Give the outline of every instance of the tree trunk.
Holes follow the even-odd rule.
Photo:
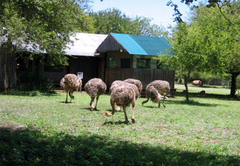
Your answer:
[[[188,76],[184,76],[184,83],[185,87],[186,99],[187,103],[189,103],[189,98],[188,87],[187,83],[188,85],[189,77]]]
[[[236,83],[237,77],[240,73],[236,72],[237,73],[231,73],[231,85],[230,96],[233,97],[235,96],[236,90]]]
[[[14,56],[12,51],[13,47],[11,43],[3,43],[0,47],[0,92],[6,91],[4,92],[6,92],[11,88],[15,88],[16,86],[16,63],[15,56]]]

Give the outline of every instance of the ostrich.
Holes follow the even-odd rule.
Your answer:
[[[94,78],[90,80],[85,84],[84,88],[87,94],[89,94],[91,98],[90,107],[91,110],[95,109],[96,111],[97,109],[97,105],[100,94],[101,95],[105,93],[107,88],[106,84],[99,78]],[[94,107],[94,101],[96,97],[96,104]]]
[[[122,82],[124,81],[119,80],[115,80],[114,83],[113,81],[109,89],[109,93],[111,94],[111,92],[113,89],[114,88],[124,83]]]
[[[141,95],[143,87],[142,82],[141,81],[136,79],[129,78],[123,81],[136,85],[139,91],[140,96]]]
[[[158,103],[158,107],[160,107],[160,102],[161,98],[166,98],[166,96],[162,96],[162,95],[158,93],[157,89],[155,88],[151,85],[149,86],[147,86],[146,90],[146,94],[147,100],[142,102],[143,105],[144,103],[148,102],[149,98],[150,98],[152,102],[157,103]]]
[[[140,97],[140,91],[138,87],[137,88],[136,84],[140,85],[142,84],[140,84],[141,82],[140,83],[136,80],[134,84],[132,83],[126,82],[128,81],[115,80],[111,85],[110,90],[109,88],[110,95],[112,91],[114,88],[121,86],[119,85],[122,85],[126,83],[135,85],[136,86],[132,86],[133,90],[135,91],[136,99]],[[116,111],[120,111],[121,110],[120,106],[117,106]],[[131,82],[133,82],[132,80]]]
[[[82,84],[82,80],[79,78],[74,74],[67,74],[61,79],[60,84],[60,86],[65,90],[66,94],[66,99],[65,103],[68,103],[68,94],[70,97],[70,102],[71,104],[71,100],[74,99],[73,93],[76,89],[76,91],[80,90],[81,91]]]
[[[135,114],[136,98],[138,94],[138,89],[136,86],[136,85],[125,82],[122,81],[119,85],[112,88],[111,90],[110,101],[112,108],[112,114],[106,111],[104,113],[105,116],[110,116],[114,115],[115,111],[115,104],[119,106],[122,106],[123,108],[124,113],[125,117],[125,122],[128,123],[128,119],[126,111],[126,107],[132,104],[132,123],[135,123],[135,119],[134,114]]]
[[[167,96],[166,96],[169,91],[170,91],[170,87],[169,82],[162,80],[156,80],[154,81],[153,81],[147,85],[146,90],[147,100],[142,102],[142,105],[147,102],[148,102],[148,101],[151,96],[150,94],[154,94],[155,93],[153,89],[154,87],[157,91],[157,92],[161,94],[162,96],[163,94],[163,106],[166,107],[165,104],[165,98],[167,98]],[[160,97],[159,99],[159,103],[158,108],[160,107]],[[148,92],[148,96],[147,94]]]

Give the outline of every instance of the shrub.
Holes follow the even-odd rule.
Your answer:
[[[47,93],[55,91],[54,90],[54,86],[53,81],[47,78],[41,74],[33,75],[32,72],[25,72],[20,75],[19,74],[18,81],[17,90],[22,91],[32,91],[47,92]]]

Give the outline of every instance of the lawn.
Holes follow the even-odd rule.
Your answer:
[[[210,94],[225,95],[229,95],[230,93],[230,88],[228,87],[223,88],[222,86],[210,86],[206,85],[202,86],[195,86],[191,84],[188,84],[189,92],[192,93],[198,93],[202,91],[203,90],[206,92],[204,93]],[[182,84],[176,84],[175,87],[179,92],[185,90],[185,86]]]
[[[36,93],[32,96],[28,94],[0,94],[0,165],[108,165],[179,165],[239,165],[240,161],[240,100],[228,98],[226,95],[220,96],[213,96],[193,94],[190,95],[190,103],[187,104],[183,95],[178,92],[175,98],[169,98],[166,102],[166,107],[157,108],[157,104],[149,102],[142,106],[141,103],[145,98],[138,98],[137,103],[135,116],[136,124],[128,124],[120,123],[125,120],[123,112],[117,112],[113,117],[104,117],[103,112],[111,110],[109,101],[110,97],[107,93],[99,98],[98,111],[91,111],[88,109],[90,101],[90,97],[84,92],[79,93],[74,93],[75,97],[74,102],[65,104],[65,93],[59,92],[54,94],[43,95]],[[130,121],[132,111],[129,106],[128,111],[128,117]]]

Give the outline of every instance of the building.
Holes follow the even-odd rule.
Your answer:
[[[105,39],[98,47],[96,50],[96,52],[100,53],[98,61],[99,61],[98,72],[98,77],[102,78],[109,87],[114,80],[123,80],[128,78],[132,78],[139,79],[143,84],[143,88],[145,88],[149,82],[159,79],[169,81],[171,88],[174,89],[174,80],[175,72],[170,70],[162,69],[161,66],[155,58],[161,53],[163,53],[171,47],[169,43],[165,38],[161,37],[154,37],[134,35],[124,34],[110,33]]]
[[[169,81],[171,88],[174,89],[174,78],[175,72],[170,70],[162,69],[158,62],[155,58],[162,52],[167,50],[172,47],[164,37],[152,37],[135,35],[111,33],[107,35],[99,34],[77,33],[71,37],[72,43],[68,43],[68,49],[65,50],[69,66],[51,66],[46,62],[44,66],[41,66],[41,70],[46,77],[54,81],[58,86],[61,79],[65,74],[70,73],[76,74],[79,72],[83,73],[83,85],[89,80],[96,77],[101,78],[106,83],[109,89],[112,82],[116,80],[123,80],[129,78],[135,78],[140,80],[143,84],[143,88],[145,88],[149,82],[159,79]],[[27,64],[28,69],[31,71],[33,66],[39,66],[38,59],[27,63],[21,58],[18,63],[22,66],[27,66],[21,64]],[[22,68],[21,72],[25,72],[26,68]]]
[[[63,76],[68,73],[72,73],[77,74],[78,72],[82,72],[83,74],[83,84],[84,84],[90,79],[98,76],[98,54],[94,51],[96,51],[96,49],[107,36],[108,35],[98,34],[81,33],[77,33],[70,37],[70,38],[72,42],[67,45],[68,48],[65,51],[66,55],[68,58],[68,66],[52,66],[46,62],[44,66],[41,66],[44,76],[45,76],[50,79],[57,85],[59,85],[59,83]],[[39,60],[30,61],[26,62],[23,58],[18,60],[18,64],[23,67],[19,67],[20,72],[23,73],[27,70],[26,69],[31,71],[33,66],[37,66]],[[28,56],[27,52],[24,56]],[[29,50],[31,49],[30,47]]]

